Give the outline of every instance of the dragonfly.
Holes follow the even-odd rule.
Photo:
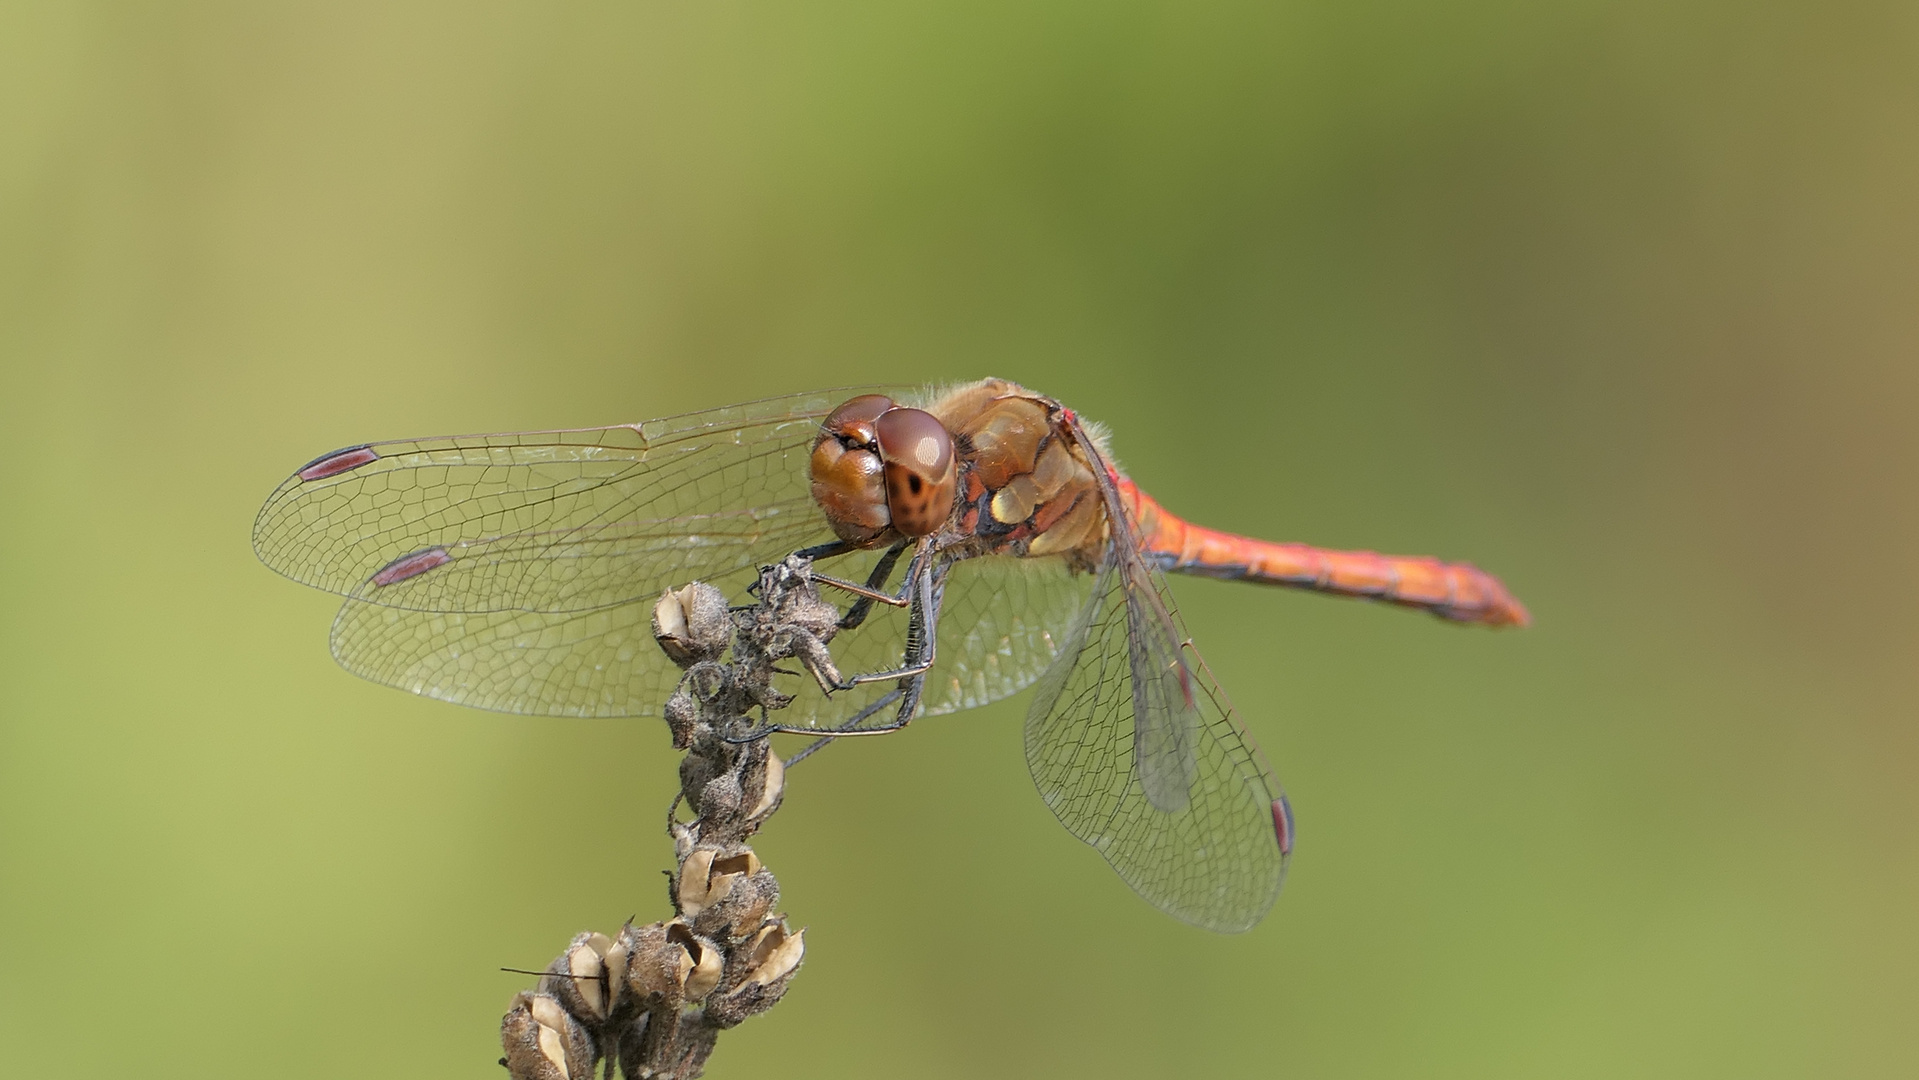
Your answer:
[[[698,579],[740,596],[767,566],[802,553],[848,600],[831,648],[840,680],[794,699],[782,722],[756,731],[839,737],[897,731],[914,719],[977,707],[1036,686],[1024,728],[1025,756],[1042,799],[1072,835],[1095,849],[1144,899],[1184,922],[1225,933],[1251,929],[1274,904],[1294,848],[1295,819],[1279,779],[1186,634],[1165,577],[1177,572],[1377,600],[1469,625],[1527,626],[1530,615],[1496,578],[1467,563],[1264,541],[1197,526],[1166,510],[1116,466],[1108,431],[1052,398],[994,377],[936,390],[814,391],[614,427],[422,438],[357,445],[322,455],[296,470],[268,498],[254,523],[253,547],[270,569],[345,598],[330,635],[332,655],[353,674],[432,698],[513,714],[583,717],[656,716],[682,674],[654,645],[651,616],[661,592]]]

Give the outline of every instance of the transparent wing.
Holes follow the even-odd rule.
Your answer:
[[[1064,558],[1017,558],[993,555],[964,560],[953,568],[942,600],[935,668],[929,673],[922,698],[921,715],[936,715],[977,707],[1022,691],[1042,677],[1066,643],[1093,584],[1093,575],[1072,571]]]
[[[1072,834],[1096,849],[1142,897],[1177,918],[1215,931],[1236,932],[1255,926],[1276,899],[1290,854],[1291,819],[1280,785],[1216,684],[1185,640],[1163,578],[1112,545],[1072,633],[1041,680],[1026,726],[1026,755],[1040,795]]]
[[[536,715],[599,717],[656,715],[681,676],[653,641],[650,624],[653,601],[639,601],[580,612],[428,612],[388,607],[349,598],[334,621],[331,643],[336,660],[355,675],[428,697],[489,710]]]
[[[625,426],[599,429],[446,437],[371,444],[325,455],[294,474],[267,500],[254,524],[254,547],[267,566],[302,583],[352,597],[357,604],[441,613],[580,613],[656,596],[662,588],[698,578],[720,584],[813,540],[830,538],[810,498],[806,456],[820,419],[849,393],[823,390]],[[349,637],[377,624],[354,613],[350,604],[334,634],[343,660],[376,647]]]
[[[924,683],[917,716],[939,715],[976,707],[1016,694],[1037,681],[1058,655],[1085,603],[1093,575],[1073,572],[1062,557],[1019,558],[988,554],[951,563],[939,600],[935,662]],[[907,612],[879,607],[861,626],[838,636],[831,645],[835,660],[844,674],[898,668],[906,649]],[[884,685],[836,696],[832,702],[810,708],[816,723],[829,724],[845,719],[892,687]],[[891,719],[891,713],[884,710],[871,718],[877,724]]]
[[[652,641],[650,623],[657,589],[638,601],[579,612],[426,612],[348,600],[334,623],[333,652],[342,665],[362,677],[434,698],[492,710],[539,715],[608,717],[655,715],[680,677]],[[937,662],[928,680],[919,715],[957,711],[1015,694],[1038,679],[1059,651],[1082,608],[1093,576],[1071,572],[1062,560],[987,556],[954,565],[942,601]],[[881,606],[859,627],[842,633],[831,645],[836,661],[846,674],[897,668],[905,652],[906,612]],[[877,684],[826,697],[808,677],[794,676],[780,686],[796,700],[778,719],[786,723],[832,726],[845,721],[892,690],[892,684]],[[861,552],[821,567],[863,581],[879,552]],[[740,601],[757,563],[716,581],[730,597]],[[883,707],[871,716],[874,724],[891,719],[892,709]]]

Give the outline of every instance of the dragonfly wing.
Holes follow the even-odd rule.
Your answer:
[[[335,658],[354,675],[430,697],[491,710],[534,715],[581,716],[655,715],[680,676],[651,638],[651,614],[661,591],[699,579],[714,585],[730,598],[743,598],[761,566],[820,539],[823,526],[813,516],[796,514],[759,526],[750,539],[673,538],[605,545],[571,562],[603,564],[598,576],[637,598],[578,610],[515,609],[441,610],[407,599],[406,590],[430,585],[433,575],[473,566],[469,584],[491,569],[527,563],[557,568],[537,580],[548,589],[568,581],[568,547],[503,542],[469,547],[460,560],[385,586],[372,579],[345,602],[332,627],[331,644]]]
[[[1061,557],[1020,558],[987,554],[951,563],[940,600],[935,664],[925,681],[918,715],[937,715],[978,707],[1018,693],[1038,680],[1055,658],[1084,605],[1093,575],[1073,572]],[[842,633],[831,645],[837,663],[845,674],[898,667],[906,647],[907,613],[901,609],[875,608],[861,627]]]
[[[961,561],[950,573],[941,607],[937,661],[926,682],[922,714],[935,715],[977,707],[1019,693],[1043,676],[1066,643],[1094,580],[1093,575],[1072,570],[1063,558],[990,555]]]
[[[635,602],[576,612],[434,612],[395,608],[349,599],[336,617],[332,633],[332,651],[341,665],[358,676],[428,697],[489,710],[534,715],[601,717],[656,715],[681,676],[651,638],[651,602]]]
[[[580,611],[431,611],[349,598],[334,622],[331,647],[338,662],[360,677],[434,698],[485,709],[533,715],[608,717],[656,714],[680,675],[652,642],[650,620],[658,589],[635,601]],[[953,712],[1010,696],[1035,682],[1050,665],[1080,613],[1093,575],[1072,572],[1061,559],[985,556],[953,565],[942,597],[937,664],[928,677],[919,715]],[[836,662],[846,674],[897,668],[905,655],[907,612],[881,606],[860,627],[841,633],[831,645]],[[885,682],[826,697],[809,677],[795,674],[779,685],[796,699],[779,718],[786,723],[831,726],[846,721],[894,688]],[[738,599],[764,560],[748,560],[731,571],[703,577]],[[858,552],[830,565],[834,572],[864,579],[878,552]],[[771,529],[770,540],[784,554],[814,538],[809,524],[788,534]],[[710,562],[667,578],[675,585],[716,567]],[[874,725],[891,720],[893,710],[882,707],[869,718]],[[828,588],[823,594],[843,604],[848,598]]]
[[[430,612],[581,612],[652,597],[691,578],[713,579],[782,557],[799,544],[828,535],[809,494],[807,455],[821,419],[845,393],[825,390],[613,428],[434,438],[373,444],[328,454],[293,474],[267,501],[256,520],[253,545],[266,565],[304,584],[353,597],[360,603]]]
[[[1179,650],[1180,637],[1166,624],[1167,610],[1141,594],[1154,583],[1147,581],[1123,591],[1132,692],[1134,763],[1142,792],[1153,807],[1166,814],[1176,814],[1190,806],[1192,788],[1198,765],[1196,745],[1201,716],[1192,674]]]
[[[1222,932],[1244,931],[1259,922],[1278,894],[1290,852],[1291,819],[1278,781],[1209,674],[1188,647],[1158,576],[1126,561],[1113,550],[1099,573],[1077,623],[1039,686],[1026,726],[1026,755],[1041,796],[1072,834],[1096,849],[1129,885],[1155,906],[1184,921]]]

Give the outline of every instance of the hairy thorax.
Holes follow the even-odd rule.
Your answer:
[[[1094,470],[1097,466],[1078,443],[1057,401],[1001,379],[988,379],[939,391],[923,405],[954,437],[959,470],[954,512],[946,527],[947,543],[974,548],[974,552],[1036,556],[1061,555],[1085,570],[1097,565],[1108,533],[1104,501]]]

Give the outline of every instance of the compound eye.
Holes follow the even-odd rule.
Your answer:
[[[952,514],[957,487],[955,455],[951,436],[937,418],[919,409],[893,408],[879,416],[875,424],[879,453],[883,462],[888,506],[894,529],[906,537],[926,536],[939,530]]]
[[[825,433],[856,446],[872,446],[876,439],[876,422],[882,415],[895,408],[895,403],[885,395],[871,394],[857,396],[843,403],[827,416],[823,423]]]

